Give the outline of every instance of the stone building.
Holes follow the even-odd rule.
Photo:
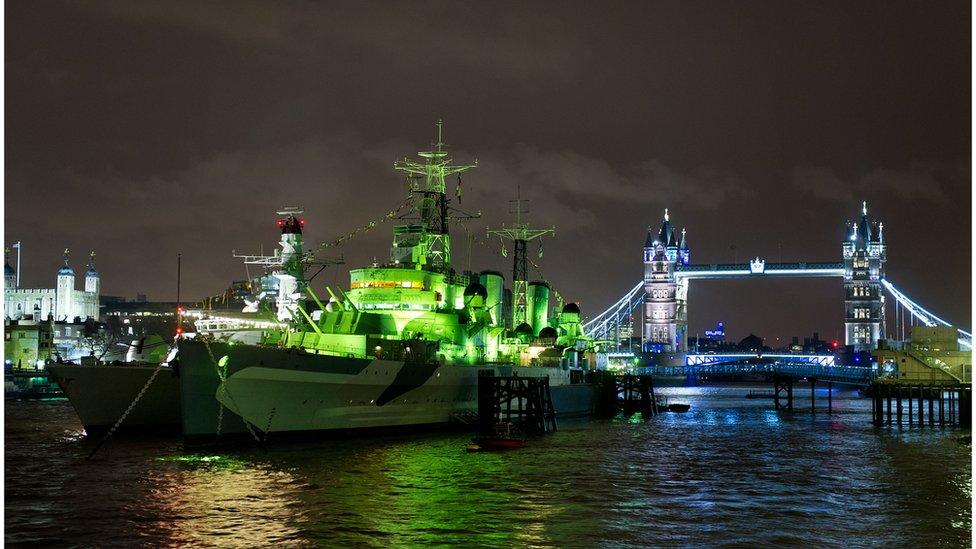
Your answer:
[[[883,237],[883,224],[871,222],[868,215],[866,203],[863,203],[861,221],[847,224],[847,237],[843,244],[845,300],[845,344],[852,347],[854,351],[870,351],[876,348],[878,340],[883,338],[885,333],[885,299],[880,281],[885,277],[886,247]]]
[[[55,288],[49,289],[30,289],[18,287],[16,274],[9,264],[5,262],[5,280],[4,315],[7,320],[23,320],[30,319],[38,321],[52,318],[56,321],[64,321],[71,322],[76,318],[83,320],[90,318],[95,320],[99,319],[99,299],[100,283],[99,276],[94,266],[94,252],[91,253],[84,277],[84,290],[78,290],[75,286],[75,274],[69,263],[69,253],[67,248],[64,253],[64,263],[57,272]]]
[[[685,230],[681,231],[680,242],[670,221],[667,209],[665,211],[663,223],[656,235],[649,229],[643,252],[645,297],[644,308],[644,327],[643,331],[644,351],[657,352],[686,352],[686,336],[687,324],[685,307],[687,286],[679,284],[675,276],[675,268],[677,264],[686,265],[689,261],[689,251],[685,241]]]

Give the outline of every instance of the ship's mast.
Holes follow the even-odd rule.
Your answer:
[[[420,197],[419,206],[414,208],[420,219],[420,232],[418,245],[420,253],[418,259],[431,267],[441,270],[449,270],[451,265],[451,251],[448,222],[448,200],[446,193],[445,177],[461,173],[477,166],[477,161],[469,165],[452,165],[442,138],[442,120],[436,122],[437,132],[437,140],[433,145],[433,150],[417,152],[425,160],[421,163],[405,158],[394,163],[394,168],[405,173],[410,183],[410,192]]]
[[[278,280],[278,295],[276,303],[279,320],[287,320],[293,317],[296,305],[304,298],[305,287],[309,284],[304,271],[309,267],[315,265],[324,267],[328,265],[342,263],[342,259],[326,259],[316,258],[314,253],[303,251],[303,232],[305,220],[302,216],[304,210],[300,207],[286,207],[276,212],[278,216],[277,225],[281,233],[279,244],[281,249],[275,249],[274,255],[240,255],[232,252],[234,257],[243,259],[244,265],[258,265],[272,271],[272,275]]]
[[[548,229],[533,229],[522,221],[522,215],[528,213],[528,200],[520,198],[520,187],[517,187],[516,199],[509,201],[512,206],[510,212],[515,215],[516,221],[514,227],[507,227],[503,225],[501,229],[487,229],[487,236],[495,236],[513,241],[514,252],[513,265],[513,283],[512,290],[513,306],[512,310],[513,330],[526,321],[527,295],[528,280],[526,248],[529,241],[546,236],[555,236],[555,226]]]

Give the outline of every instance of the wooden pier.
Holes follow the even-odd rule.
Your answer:
[[[622,410],[626,414],[641,413],[654,416],[658,414],[660,406],[654,391],[653,377],[649,375],[617,374],[610,372],[601,372],[598,382],[600,386],[600,396],[597,414],[602,417],[612,417]]]
[[[919,384],[900,384],[879,382],[872,385],[869,390],[872,398],[872,411],[873,423],[877,426],[891,425],[924,427],[945,426],[971,428],[971,385]]]
[[[481,432],[492,432],[496,423],[505,422],[517,425],[527,433],[548,433],[556,430],[555,412],[552,401],[548,377],[495,376],[493,370],[483,370],[479,372],[478,389],[478,419]]]

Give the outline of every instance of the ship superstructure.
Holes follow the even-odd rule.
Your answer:
[[[244,305],[241,311],[217,310],[206,308],[186,310],[184,316],[194,321],[195,330],[199,334],[209,335],[222,339],[235,339],[239,341],[258,342],[264,330],[284,329],[301,321],[299,306],[309,300],[306,290],[308,283],[307,273],[310,268],[342,263],[342,258],[320,258],[315,253],[304,250],[303,233],[306,221],[302,207],[286,207],[277,211],[276,225],[280,232],[280,240],[272,255],[233,253],[234,257],[241,259],[245,266],[254,266],[264,270],[264,275],[246,280],[246,289],[242,298]]]
[[[549,377],[557,413],[585,413],[592,407],[593,391],[576,372],[588,365],[586,356],[593,344],[582,332],[578,305],[571,303],[557,307],[558,314],[550,315],[550,285],[541,281],[528,283],[525,274],[525,233],[530,230],[517,217],[515,239],[523,251],[515,256],[518,307],[511,307],[502,274],[492,271],[458,273],[453,267],[449,223],[463,215],[452,208],[444,179],[473,169],[477,164],[454,164],[444,146],[440,122],[433,148],[418,153],[420,160],[399,160],[393,167],[407,175],[410,208],[393,228],[393,241],[388,261],[351,270],[348,290],[326,287],[327,301],[308,284],[297,283],[297,270],[290,276],[284,251],[277,302],[280,326],[262,330],[260,343],[235,345],[204,336],[180,342],[181,383],[184,433],[189,438],[232,432],[306,431],[444,423],[457,413],[476,410],[478,372],[505,373]]]
[[[326,288],[332,298],[326,306],[309,286],[302,287],[319,310],[307,311],[297,293],[279,292],[279,299],[298,314],[282,313],[279,305],[279,318],[297,317],[300,321],[289,331],[269,335],[267,343],[308,349],[319,353],[345,356],[405,359],[411,353],[416,360],[469,365],[498,362],[527,366],[533,364],[557,365],[564,359],[576,367],[577,342],[586,340],[579,329],[579,315],[573,306],[549,319],[550,295],[548,283],[538,281],[530,285],[525,274],[525,242],[554,230],[532,230],[518,218],[515,227],[493,231],[509,233],[520,253],[515,254],[512,318],[503,318],[504,279],[494,271],[457,273],[452,265],[449,225],[452,210],[444,178],[475,168],[477,163],[454,165],[443,145],[440,122],[434,150],[417,153],[424,161],[399,160],[394,167],[407,174],[413,206],[404,223],[393,226],[393,241],[388,262],[351,270],[349,290]],[[545,348],[560,351],[558,356],[539,356]],[[573,348],[564,358],[562,350]]]

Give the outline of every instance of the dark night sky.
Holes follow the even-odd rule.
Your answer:
[[[507,221],[508,202],[519,183],[537,225],[557,225],[557,237],[546,242],[541,272],[590,315],[605,307],[640,278],[643,237],[667,205],[677,226],[687,226],[693,261],[710,262],[761,256],[772,260],[839,260],[845,221],[856,216],[862,198],[885,224],[889,277],[910,296],[951,322],[971,326],[970,9],[968,2],[698,2],[466,3],[156,2],[6,2],[6,85],[5,242],[23,241],[23,286],[52,287],[63,247],[70,247],[80,275],[87,250],[96,249],[105,294],[175,299],[177,251],[183,251],[183,294],[194,298],[216,292],[246,272],[230,251],[270,250],[277,239],[273,210],[286,204],[306,206],[309,244],[332,239],[394,208],[405,195],[402,181],[391,162],[427,146],[440,116],[456,161],[478,159],[481,166],[464,177],[463,207],[485,212],[471,232]],[[754,332],[769,338],[807,334],[842,336],[842,291],[837,280],[693,282],[690,298],[691,334],[723,319],[735,338]],[[388,255],[389,227],[385,225],[343,247],[348,269]],[[510,262],[477,242],[472,265],[510,272]],[[343,269],[332,268],[318,281],[347,284]],[[456,265],[467,266],[466,249],[458,244]]]

